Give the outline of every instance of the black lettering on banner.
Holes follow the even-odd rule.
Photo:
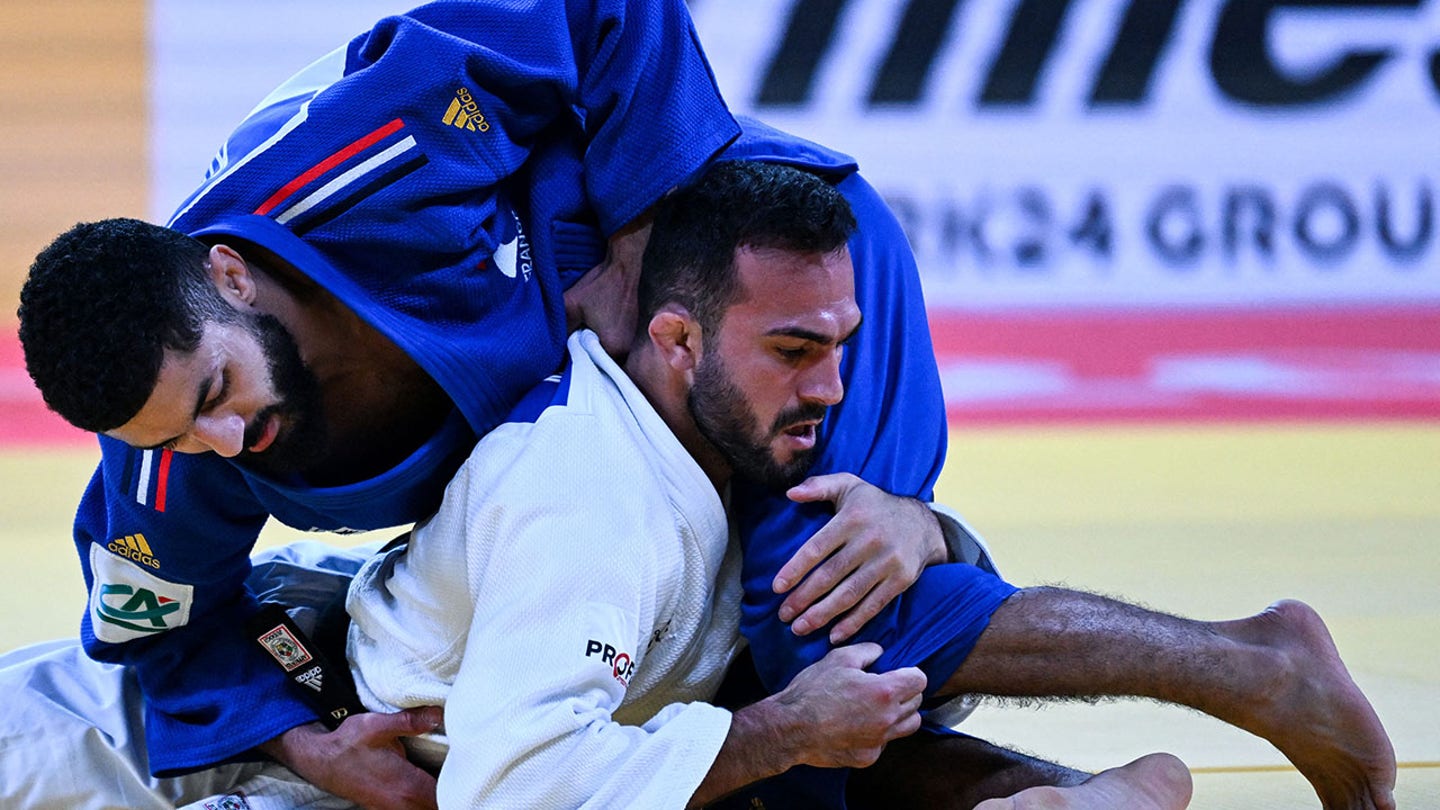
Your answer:
[[[1222,220],[1222,245],[1226,259],[1233,265],[1239,257],[1243,242],[1253,244],[1260,257],[1268,263],[1274,259],[1274,235],[1277,216],[1275,203],[1268,190],[1259,186],[1241,186],[1228,189],[1224,197]]]
[[[785,31],[767,65],[755,102],[759,106],[798,106],[810,101],[819,65],[833,46],[839,20],[849,0],[798,0],[792,7]]]
[[[1147,240],[1156,254],[1172,268],[1187,269],[1193,267],[1205,249],[1204,229],[1195,190],[1189,186],[1171,185],[1162,190],[1146,217]]]
[[[1006,106],[1027,105],[1033,102],[1040,74],[1052,54],[1066,14],[1072,4],[1071,0],[1022,0],[1011,17],[1003,46],[989,69],[979,102],[981,106]]]
[[[1177,182],[1154,189],[1135,221],[1117,219],[1117,191],[1099,185],[1070,191],[1039,185],[978,189],[968,200],[952,191],[931,197],[903,191],[885,195],[915,249],[927,281],[1000,281],[1064,276],[1073,281],[1087,269],[1093,279],[1112,278],[1123,268],[1127,279],[1141,274],[1206,275],[1217,272],[1236,279],[1247,271],[1297,279],[1306,274],[1333,274],[1340,266],[1351,267],[1369,239],[1380,262],[1352,268],[1361,273],[1433,273],[1437,266],[1424,260],[1440,245],[1432,180],[1421,176],[1400,192],[1392,181],[1375,180],[1373,198],[1339,181],[1311,180],[1291,195],[1264,181],[1222,185]],[[1116,266],[1120,243],[1128,239],[1144,250],[1146,258],[1138,268]]]
[[[1431,53],[1429,61],[1429,73],[1433,89],[1437,90],[1437,95],[1440,95],[1440,50]]]
[[[1130,0],[1114,43],[1093,85],[1088,101],[1090,107],[1125,104],[1132,105],[1145,101],[1160,56],[1172,41],[1176,21],[1182,0]]]
[[[1417,9],[1423,0],[1228,0],[1218,18],[1210,50],[1210,68],[1218,89],[1234,101],[1255,105],[1280,107],[1312,105],[1329,101],[1355,89],[1394,55],[1394,49],[1352,50],[1340,54],[1329,68],[1303,79],[1285,75],[1273,61],[1269,45],[1270,24],[1277,11],[1300,8],[1323,9]]]
[[[869,92],[869,105],[905,103],[914,104],[919,100],[946,34],[950,27],[959,0],[909,0],[889,49],[875,77]]]
[[[958,256],[963,244],[969,244],[978,264],[983,268],[993,265],[994,257],[986,238],[984,225],[990,214],[991,204],[988,195],[978,199],[969,217],[958,203],[945,206],[940,215],[940,245],[946,255]]]
[[[1024,222],[1028,227],[1021,232],[1013,247],[1013,253],[1018,270],[1044,271],[1048,256],[1047,238],[1052,225],[1053,216],[1050,203],[1044,189],[1036,187],[1023,187],[1017,191],[1017,200]]]
[[[1297,242],[1304,253],[1320,266],[1332,266],[1348,258],[1358,244],[1360,233],[1360,218],[1356,205],[1344,189],[1332,182],[1319,182],[1305,189],[1298,202],[1294,220],[1294,231]],[[1328,240],[1317,234],[1315,222],[1327,209],[1333,210],[1339,218],[1340,227],[1337,233]]]
[[[1417,191],[1417,202],[1413,237],[1403,241],[1396,237],[1392,216],[1389,187],[1378,182],[1375,186],[1377,226],[1380,242],[1386,254],[1397,263],[1412,264],[1424,253],[1430,244],[1433,232],[1433,208],[1432,195],[1428,183],[1421,182]]]
[[[1091,189],[1081,219],[1070,231],[1068,235],[1072,244],[1082,247],[1088,245],[1092,254],[1108,260],[1113,256],[1114,228],[1106,195],[1097,189]],[[1109,269],[1108,263],[1105,267]]]

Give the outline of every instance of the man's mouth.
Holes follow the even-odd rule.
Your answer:
[[[816,430],[819,420],[808,420],[803,422],[793,424],[783,429],[780,433],[789,439],[791,444],[799,449],[808,449],[814,446],[816,439]]]
[[[267,449],[274,441],[278,435],[280,428],[280,419],[279,414],[273,412],[264,418],[263,427],[258,438],[253,441],[247,449],[249,453],[258,454]]]

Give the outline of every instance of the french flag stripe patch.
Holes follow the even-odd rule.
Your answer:
[[[155,453],[154,449],[141,451],[140,470],[136,492],[136,500],[141,505],[148,505],[152,459]]]
[[[286,184],[257,208],[254,213],[261,215],[267,215],[303,187],[370,147],[401,130],[404,126],[403,119],[396,118],[332,154]],[[413,139],[409,139],[413,147]]]
[[[348,170],[297,202],[279,214],[275,220],[282,225],[305,213],[370,173],[402,157],[417,146],[414,136],[409,136]]]
[[[159,512],[165,512],[168,484],[168,478],[173,455],[173,451],[167,449],[155,450],[141,450],[140,467],[135,494],[137,502],[142,505],[149,505]]]

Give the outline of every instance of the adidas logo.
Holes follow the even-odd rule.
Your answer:
[[[471,131],[488,132],[490,126],[470,92],[462,87],[457,91],[446,112],[442,119],[443,123]]]
[[[311,669],[295,677],[296,682],[306,686],[318,692],[322,691],[323,687],[323,672],[321,667],[317,665]]]
[[[152,551],[143,535],[138,533],[114,539],[107,545],[107,549],[114,553],[154,569],[159,569],[160,563],[153,555]]]

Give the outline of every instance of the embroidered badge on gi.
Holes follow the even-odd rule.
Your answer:
[[[161,567],[159,560],[154,557],[151,549],[144,535],[139,533],[113,539],[106,547],[111,552],[157,570]]]
[[[99,544],[92,544],[90,554],[93,583],[89,604],[92,629],[98,641],[117,644],[146,637],[188,624],[194,590],[193,585],[174,583],[156,576],[131,560],[112,554]]]
[[[235,793],[220,797],[205,800],[202,806],[204,810],[250,810],[250,806],[242,793]]]
[[[288,673],[312,661],[313,657],[301,642],[282,624],[276,626],[260,635],[257,639],[284,668]]]
[[[490,129],[490,125],[481,111],[471,92],[467,88],[461,87],[456,91],[455,95],[442,118],[443,123],[463,130],[485,132]]]
[[[492,257],[494,266],[508,278],[514,279],[518,276],[529,282],[533,274],[533,262],[530,245],[519,216],[513,214],[516,230],[515,235],[511,240],[501,244],[495,250]]]

